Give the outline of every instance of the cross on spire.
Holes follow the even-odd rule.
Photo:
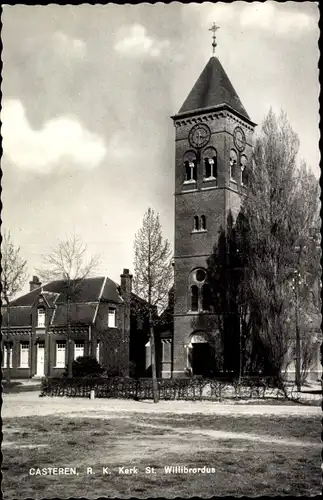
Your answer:
[[[208,30],[213,32],[212,40],[213,56],[215,55],[215,49],[217,45],[216,41],[216,37],[215,35],[216,31],[220,28],[219,27],[218,25],[217,27],[214,21],[213,24],[211,28]]]

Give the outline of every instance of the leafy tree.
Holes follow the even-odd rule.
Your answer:
[[[75,235],[70,235],[64,240],[59,241],[56,247],[52,247],[49,253],[43,257],[43,267],[37,270],[42,280],[46,282],[57,280],[62,280],[64,284],[62,295],[66,305],[66,320],[68,343],[68,376],[72,378],[72,370],[73,354],[71,332],[71,305],[77,298],[86,278],[90,277],[96,269],[99,263],[98,256],[87,257],[87,245],[83,243],[79,236]]]
[[[27,274],[27,261],[21,256],[20,247],[15,247],[11,237],[10,231],[4,231],[2,244],[1,275],[1,298],[5,304],[7,317],[7,332],[8,340],[9,342],[10,330],[10,301],[22,288],[26,280]],[[10,380],[10,346],[8,341],[7,346],[7,376],[9,382]]]
[[[253,158],[248,169],[248,191],[242,203],[241,211],[235,222],[229,212],[226,231],[221,230],[212,254],[208,260],[208,280],[212,297],[213,310],[217,313],[216,321],[221,340],[220,344],[225,369],[237,371],[240,366],[239,374],[260,372],[274,376],[282,384],[281,375],[295,335],[295,294],[291,286],[296,271],[303,277],[298,312],[303,318],[305,311],[312,310],[308,302],[318,295],[313,293],[319,272],[320,252],[312,236],[319,224],[318,182],[303,162],[297,166],[298,139],[283,113],[278,118],[270,111],[265,119],[254,149]],[[304,341],[303,362],[303,373],[310,360],[308,346]],[[210,324],[210,331],[215,330]]]
[[[248,301],[245,291],[244,283],[247,270],[247,264],[245,243],[247,224],[244,216],[240,213],[235,224],[230,211],[227,218],[226,230],[220,229],[218,240],[214,246],[213,251],[207,262],[207,280],[209,287],[213,315],[204,319],[207,331],[216,343],[215,351],[217,368],[223,371],[241,375],[248,364],[245,358],[248,336],[251,325]]]
[[[284,112],[277,118],[271,110],[263,122],[261,133],[255,143],[252,163],[249,170],[249,188],[242,207],[242,211],[248,222],[248,242],[247,246],[248,272],[244,285],[248,298],[251,312],[263,345],[271,374],[280,378],[287,353],[291,341],[286,323],[290,314],[290,305],[292,301],[291,281],[294,275],[295,269],[302,269],[303,273],[312,271],[308,261],[311,232],[317,223],[318,217],[318,183],[304,163],[297,165],[297,156],[299,145],[298,137],[291,127]]]
[[[133,284],[135,293],[148,303],[146,313],[149,319],[150,342],[151,348],[151,360],[153,384],[154,402],[158,402],[158,394],[156,368],[155,342],[154,325],[157,318],[157,311],[166,307],[168,298],[168,292],[171,286],[173,278],[173,274],[170,245],[168,239],[163,239],[159,216],[149,207],[143,218],[142,226],[135,236],[134,245],[134,277]]]

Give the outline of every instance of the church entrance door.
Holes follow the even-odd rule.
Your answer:
[[[191,354],[191,366],[193,375],[200,375],[206,377],[210,377],[214,373],[215,365],[214,352],[212,346],[205,340],[203,336],[199,335],[194,335],[191,340],[192,349]]]

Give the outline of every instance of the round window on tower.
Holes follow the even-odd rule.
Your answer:
[[[204,282],[206,278],[206,271],[203,269],[197,269],[195,273],[195,280],[200,283]]]

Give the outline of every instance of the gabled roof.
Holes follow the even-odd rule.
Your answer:
[[[66,283],[62,280],[57,280],[35,289],[11,302],[10,307],[10,327],[31,326],[31,312],[33,305],[37,302],[39,295],[43,296],[50,308],[51,313],[50,324],[53,326],[60,326],[66,324],[66,294],[67,288]],[[97,278],[88,278],[84,280],[71,300],[71,324],[91,324],[95,317],[95,312],[98,305],[99,301],[105,301],[117,304],[122,304],[123,300],[119,293],[119,286],[109,278],[99,277]],[[4,328],[7,324],[7,316],[5,308],[3,309],[2,324]]]
[[[10,307],[10,327],[22,327],[31,326],[31,310],[30,306],[22,306],[18,307]],[[8,320],[6,307],[3,307],[1,313],[2,316],[1,321],[1,325],[4,329],[8,324]]]
[[[209,108],[222,105],[226,105],[250,121],[249,115],[248,115],[237,94],[226,73],[217,57],[211,57],[179,111],[180,114],[196,110],[201,110],[205,108]]]
[[[43,291],[41,294],[49,307],[54,307],[56,301],[60,294],[58,293]]]
[[[91,324],[93,320],[95,311],[97,307],[97,303],[90,303],[86,304],[82,303],[81,304],[71,304],[70,311],[71,323],[75,325],[78,324]],[[55,310],[51,322],[51,326],[62,326],[67,324],[67,311],[66,304],[59,304]]]
[[[97,277],[93,278],[87,278],[82,282],[73,298],[73,302],[82,303],[94,302],[98,301],[105,278],[103,277]],[[64,296],[65,296],[67,289],[66,283],[62,280],[57,280],[44,285],[42,288],[47,297],[54,297],[54,294],[59,294],[54,303],[57,305],[65,302]],[[121,303],[123,302],[118,292],[118,285],[107,277],[102,294],[102,300],[105,300],[117,303]],[[40,288],[37,288],[32,291],[18,298],[11,302],[11,306],[32,306],[38,297],[40,292]],[[49,294],[45,292],[51,292]]]
[[[113,302],[119,304],[123,303],[123,299],[119,293],[120,286],[115,283],[115,282],[108,278],[106,278],[106,281],[103,288],[101,300],[105,301]]]

